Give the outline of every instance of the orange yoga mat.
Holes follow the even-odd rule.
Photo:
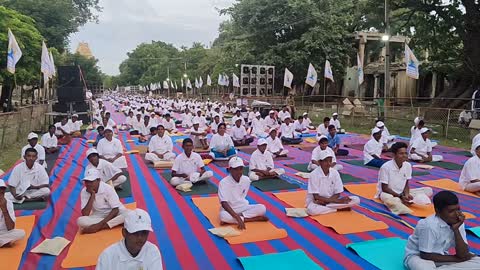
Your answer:
[[[13,243],[11,247],[5,247],[1,248],[0,252],[1,270],[18,270],[22,257],[23,252],[24,252],[27,245],[28,240],[31,234],[33,227],[35,223],[35,216],[30,216],[16,217],[15,228],[18,229],[23,229],[25,232],[25,236],[23,239]]]
[[[420,183],[429,186],[451,191],[458,193],[475,197],[479,197],[475,194],[467,191],[465,191],[461,188],[460,184],[450,179],[436,179],[438,180],[422,181],[418,182]]]
[[[344,185],[344,188],[349,191],[349,192],[362,197],[373,200],[379,203],[384,203],[379,199],[374,199],[377,183],[371,183],[369,184],[358,184]],[[436,213],[432,204],[424,206],[420,205],[413,205],[407,206],[413,211],[411,215],[419,217],[427,217]],[[469,213],[464,213],[467,219],[471,218],[475,218],[475,216]]]
[[[339,211],[337,212],[323,215],[313,216],[310,217],[322,225],[334,229],[339,234],[347,234],[371,231],[387,229],[390,227],[385,223],[380,221],[376,221],[366,216],[355,211]],[[278,193],[274,193],[275,196],[289,205],[295,208],[304,208],[307,194],[306,189],[301,191]]]
[[[136,150],[139,151],[140,154],[144,154],[148,152],[148,146],[144,146],[140,145],[141,146],[136,146],[132,147],[132,150]]]
[[[95,266],[97,263],[99,255],[108,247],[122,239],[122,225],[109,230],[105,230],[92,234],[80,234],[79,230],[71,244],[67,254],[61,265],[64,268],[75,268],[80,267]],[[125,205],[128,209],[136,209],[136,202],[131,204]]]
[[[268,240],[279,239],[287,237],[287,233],[286,230],[277,228],[270,222],[247,222],[245,231],[241,231],[241,235],[237,236],[229,237],[224,238],[231,244],[235,244],[248,243]],[[205,197],[191,198],[194,203],[207,218],[211,222],[214,227],[221,227],[219,217],[220,205],[218,197],[214,196],[215,197]],[[233,227],[237,230],[237,225],[228,225]]]

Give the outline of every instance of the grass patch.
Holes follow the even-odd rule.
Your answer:
[[[26,144],[23,144],[19,142],[13,144],[8,146],[1,150],[2,151],[2,155],[0,155],[0,169],[4,171],[5,171],[12,167],[20,158],[20,154],[22,147]]]

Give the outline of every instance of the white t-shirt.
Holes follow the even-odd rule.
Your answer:
[[[198,153],[192,152],[190,156],[191,157],[187,157],[185,153],[182,153],[176,157],[173,164],[172,171],[174,171],[178,173],[178,174],[182,174],[191,175],[192,173],[199,172],[200,169],[204,167],[204,165],[203,161],[201,157]]]
[[[284,110],[280,111],[278,114],[278,118],[283,122],[284,121],[286,117],[290,117],[291,119],[291,115],[290,112],[286,111],[282,111]]]
[[[328,134],[328,127],[325,127],[325,126],[323,123],[319,125],[317,129],[317,134],[327,136]]]
[[[226,133],[222,136],[218,133],[213,135],[211,140],[210,143],[210,148],[219,151],[227,150],[234,146],[234,144],[232,138],[227,134]]]
[[[112,165],[113,164],[103,159],[99,159],[99,163],[97,167],[96,167],[91,163],[89,162],[86,167],[85,171],[87,171],[91,169],[97,169],[100,173],[100,177],[103,182],[107,182],[108,181],[114,176],[117,174],[123,172],[118,168]]]
[[[70,130],[73,132],[76,132],[81,130],[81,127],[83,124],[82,120],[78,120],[74,122],[70,119],[68,122],[69,126],[70,126]]]
[[[332,155],[332,162],[336,163],[337,162],[336,157],[334,152],[331,148],[327,146],[328,147],[324,150],[322,150],[320,146],[316,146],[318,147],[315,147],[313,151],[312,150],[311,160],[319,161],[320,159],[320,154],[323,152],[327,152]]]
[[[135,116],[129,117],[131,116],[127,116],[126,119],[125,123],[127,124],[125,125],[131,126],[133,127],[136,120],[136,117]]]
[[[164,123],[162,123],[165,129],[168,130],[174,130],[176,127],[175,121],[172,119],[171,118],[168,122],[165,118],[163,122]]]
[[[412,179],[412,167],[410,163],[406,162],[403,163],[400,169],[395,161],[396,160],[390,160],[382,165],[380,169],[378,179],[377,190],[375,198],[379,198],[382,191],[382,184],[387,184],[389,188],[393,190],[394,192],[399,194],[403,193],[403,191],[408,180]]]
[[[412,149],[415,148],[415,152],[424,156],[427,156],[427,153],[431,153],[432,151],[431,143],[430,139],[428,139],[424,140],[422,136],[414,141],[411,147]],[[410,152],[409,155],[411,155]]]
[[[306,201],[307,205],[315,200],[313,194],[317,194],[322,197],[329,198],[336,194],[342,193],[344,190],[342,181],[340,175],[337,170],[329,169],[329,173],[327,177],[320,166],[311,173],[308,181],[307,196]]]
[[[295,130],[294,124],[290,123],[288,126],[286,123],[282,123],[282,124],[280,128],[280,132],[282,137],[289,138],[294,138],[294,134]]]
[[[134,130],[138,131],[142,128],[144,121],[143,119],[138,120],[135,116],[134,120],[132,120],[132,126]]]
[[[96,268],[96,270],[111,270],[126,269],[159,270],[163,269],[161,254],[157,246],[148,241],[144,245],[139,253],[135,258],[131,256],[125,245],[125,241],[123,238],[122,240],[110,246],[100,254]]]
[[[295,120],[294,124],[294,128],[297,132],[297,130],[304,131],[308,129],[308,123],[307,125],[306,121],[302,121],[301,124],[299,120]]]
[[[267,168],[274,169],[274,163],[272,153],[266,150],[265,151],[264,153],[257,149],[252,154],[250,160],[249,168],[251,172],[252,171],[256,169],[261,170],[267,170]]]
[[[195,116],[194,118],[193,116],[192,122],[196,120],[197,121],[199,122],[199,126],[203,128],[206,128],[207,126],[207,122],[205,117],[203,116]]]
[[[16,194],[23,195],[28,188],[32,185],[37,186],[49,184],[49,177],[44,167],[41,165],[35,162],[31,169],[28,168],[25,162],[22,162],[14,167],[10,176],[8,183],[8,185],[16,188]]]
[[[218,125],[220,125],[222,123],[221,120],[217,123],[214,121],[213,120],[211,124],[210,124],[212,132],[218,132]]]
[[[412,126],[411,129],[411,135],[410,139],[409,144],[412,145],[414,141],[421,137],[421,134],[420,129],[419,129],[414,126]]]
[[[269,128],[277,128],[279,125],[276,119],[274,118],[269,117],[271,116],[267,116],[264,120],[264,124]]]
[[[252,133],[255,134],[260,134],[265,132],[266,128],[264,122],[264,120],[260,118],[261,119],[254,118],[252,121]]]
[[[55,130],[55,135],[61,136],[65,134],[60,130],[56,129],[60,127],[60,128],[67,133],[71,133],[72,131],[69,124],[68,123],[68,122],[64,125],[63,126],[61,122],[57,122],[56,124],[55,122],[56,132]]]
[[[339,130],[341,129],[341,124],[339,120],[337,118],[336,120],[332,118],[329,123],[329,125],[334,125],[338,131]]]
[[[8,213],[13,222],[15,222],[16,221],[13,203],[9,200],[5,198],[6,202],[6,205]],[[2,211],[0,211],[0,233],[3,233],[8,231],[5,221],[5,217]]]
[[[150,121],[149,122],[146,126],[144,121],[143,121],[138,130],[141,135],[146,136],[150,135],[150,128],[152,127],[156,127],[155,124]]]
[[[465,189],[466,185],[470,183],[473,180],[480,180],[480,158],[476,155],[467,160],[467,161],[464,165],[464,166],[460,175],[459,182],[463,189]]]
[[[383,145],[380,139],[380,141],[375,140],[373,137],[364,145],[363,155],[364,153],[364,164],[366,164],[370,162],[370,161],[374,159],[373,155],[375,155],[378,157],[380,157],[382,152],[383,146]]]
[[[37,158],[36,162],[38,162],[42,160],[44,161],[46,155],[44,147],[37,143],[34,148],[37,152]],[[24,156],[27,149],[32,148],[30,144],[26,144],[22,149],[21,154],[21,159],[24,159]]]
[[[267,142],[267,150],[271,152],[272,153],[276,153],[279,151],[284,149],[280,138],[276,137],[273,140],[271,136],[268,136],[266,140]]]
[[[236,125],[231,128],[231,133],[233,140],[240,140],[244,139],[245,136],[247,136],[247,132],[245,127],[241,125],[242,126],[238,127]]]
[[[55,134],[52,136],[50,136],[50,132],[49,134],[48,132],[41,136],[41,142],[40,142],[43,147],[50,148],[57,147],[58,145],[58,140]]]
[[[183,113],[181,116],[182,121],[182,125],[184,125],[188,127],[192,126],[192,121],[193,117],[191,113]]]
[[[150,140],[148,147],[149,152],[152,153],[164,154],[168,152],[173,152],[173,143],[171,137],[166,134],[164,134],[163,138],[158,135],[153,136]]]
[[[98,191],[95,196],[95,199],[92,206],[92,211],[91,215],[95,215],[102,216],[108,215],[114,208],[119,208],[120,210],[125,209],[113,187],[101,181],[99,186]],[[91,195],[86,190],[85,186],[81,191],[80,198],[81,196],[81,209],[84,209],[87,204],[89,199]]]
[[[221,180],[218,187],[218,195],[220,202],[227,202],[234,211],[236,212],[249,205],[249,203],[246,197],[248,193],[251,182],[249,178],[245,176],[241,176],[240,181],[237,183],[230,174],[228,176]]]
[[[97,150],[99,154],[100,155],[110,159],[110,158],[114,158],[117,154],[123,154],[123,147],[120,141],[116,138],[112,138],[111,142],[105,138],[104,138],[99,141],[97,146]]]

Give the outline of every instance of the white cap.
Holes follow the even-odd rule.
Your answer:
[[[193,125],[200,124],[199,120],[198,119],[194,119],[192,122]]]
[[[371,134],[373,135],[374,134],[382,131],[380,128],[376,127],[372,129]]]
[[[414,124],[417,125],[418,125],[421,119],[419,118],[421,117],[416,117],[414,120]]]
[[[229,168],[233,168],[244,167],[245,165],[244,166],[244,161],[239,157],[232,157],[229,161]]]
[[[94,181],[98,179],[100,179],[100,174],[98,170],[93,168],[86,171],[84,177],[83,176],[83,181]]]
[[[274,128],[271,128],[269,131],[270,134],[272,131],[276,131],[278,129]]]
[[[257,143],[257,146],[264,145],[268,144],[267,143],[267,141],[265,139],[261,138],[260,138]]]
[[[473,145],[473,151],[476,151],[477,148],[480,147],[480,140],[477,140]]]
[[[87,158],[92,154],[98,154],[98,152],[95,148],[92,148],[88,149],[86,154]]]
[[[421,135],[422,134],[430,131],[431,130],[425,127],[421,129],[420,130]]]
[[[338,113],[333,113],[332,116],[338,116]]]
[[[271,110],[270,109],[269,114],[272,114],[273,113],[274,115],[275,111]]]
[[[322,140],[323,139],[329,139],[324,135],[322,135],[318,137],[318,141]]]
[[[130,233],[135,233],[141,231],[149,231],[153,232],[153,230],[151,224],[151,219],[149,215],[146,211],[137,208],[137,209],[129,211],[125,218],[124,224],[124,228]]]
[[[317,160],[324,160],[329,157],[333,157],[333,155],[329,152],[331,151],[321,151],[319,154],[318,158],[320,158]]]
[[[6,188],[6,185],[3,179],[0,179],[0,188]]]
[[[28,134],[27,138],[28,140],[35,139],[35,138],[38,139],[38,135],[35,133],[32,132]]]
[[[303,116],[308,115],[308,114],[309,113],[305,112],[304,111]]]
[[[381,128],[385,126],[384,122],[380,121],[379,120],[376,124],[376,127]]]
[[[197,109],[196,112],[199,113],[197,112],[202,112],[202,110],[201,109]]]
[[[113,132],[113,128],[107,125],[104,129],[105,133],[108,129],[109,130]]]
[[[261,116],[260,112],[256,112],[255,115],[256,117]]]
[[[216,118],[214,117],[219,117],[221,116],[217,113],[215,113],[213,117]]]
[[[78,114],[73,114],[72,117],[77,117],[78,118],[79,117]]]

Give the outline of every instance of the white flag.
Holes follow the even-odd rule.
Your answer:
[[[181,82],[181,87],[183,90],[184,86],[184,81],[182,77]]]
[[[292,72],[287,69],[289,68],[285,68],[284,83],[284,87],[290,88],[291,90],[291,86],[293,81],[294,76]]]
[[[210,75],[207,75],[207,84],[208,86],[212,86],[212,81]]]
[[[163,87],[164,89],[168,89],[169,87],[168,82],[166,81],[163,82]]]
[[[224,75],[220,74],[219,73],[218,82],[217,84],[220,85],[224,85],[224,81],[223,76]]]
[[[199,88],[202,88],[204,83],[202,77],[200,77],[199,80]]]
[[[240,83],[239,78],[236,74],[233,73],[232,75],[233,81],[233,87],[240,87]]]
[[[223,75],[224,81],[224,85],[228,87],[230,83],[229,78],[226,74]]]
[[[22,56],[22,52],[17,42],[15,37],[11,31],[12,30],[8,29],[8,35],[9,39],[7,55],[7,69],[10,73],[14,74],[15,72],[15,67],[18,62]]]
[[[51,52],[49,54],[50,61],[51,67],[50,65],[51,70],[50,68],[50,74],[53,76],[51,77],[56,76],[56,70],[53,56]]]
[[[42,41],[42,45],[41,64],[41,71],[44,75],[45,84],[47,80],[52,77],[51,71],[51,67],[50,58],[49,52],[46,45],[44,41]]]
[[[174,88],[174,84],[173,81],[170,81],[170,85],[172,89]]]
[[[411,50],[407,44],[405,44],[405,53],[406,71],[406,75],[414,79],[418,79],[419,77],[419,62],[417,58],[416,58]]]
[[[313,65],[310,62],[309,66],[306,81],[305,83],[313,87],[316,85],[317,81],[317,73]]]
[[[177,82],[175,80],[175,89],[178,89]]]
[[[360,86],[364,81],[364,76],[363,63],[362,59],[361,59],[359,54],[357,52],[357,68],[358,82]]]
[[[324,77],[329,79],[333,82],[334,82],[333,73],[330,63],[327,59],[325,63],[325,68]]]
[[[187,81],[186,86],[188,89],[192,89],[192,85],[190,80],[188,78]]]

